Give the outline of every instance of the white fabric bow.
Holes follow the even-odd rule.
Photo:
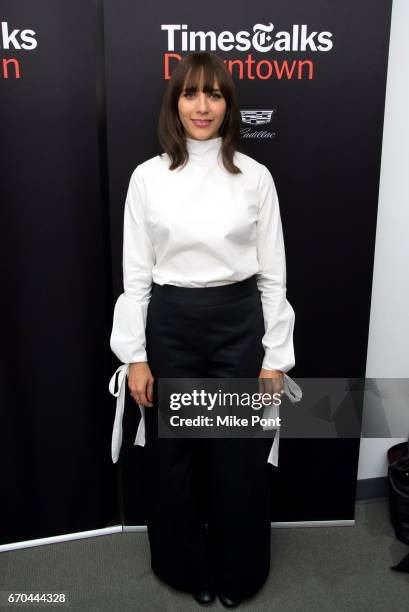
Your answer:
[[[284,389],[284,395],[286,395],[292,403],[300,401],[302,397],[302,391],[298,384],[285,373],[283,379]],[[263,430],[275,429],[274,440],[268,457],[267,462],[278,467],[279,443],[280,427],[264,425]],[[279,405],[272,404],[271,406],[266,406],[263,412],[263,418],[271,419],[272,418],[277,419],[279,416]]]
[[[111,378],[109,385],[109,390],[112,395],[117,398],[116,405],[116,410],[112,434],[111,451],[113,463],[116,463],[118,460],[122,443],[122,425],[125,402],[126,384],[128,372],[128,364],[124,364],[119,366]],[[141,417],[136,436],[135,443],[144,446],[145,444],[145,422],[144,407],[145,406],[138,404],[141,413]],[[115,380],[118,373],[118,387],[117,392],[114,392],[115,386]]]

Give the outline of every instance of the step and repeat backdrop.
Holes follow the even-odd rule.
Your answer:
[[[199,9],[190,2],[169,3],[160,1],[145,7],[143,13],[133,0],[104,1],[106,82],[112,245],[115,296],[122,291],[121,271],[123,207],[129,178],[136,165],[161,152],[156,139],[156,127],[163,91],[176,63],[189,51],[204,50],[216,53],[228,64],[238,91],[241,114],[241,142],[243,151],[269,167],[274,178],[280,203],[287,258],[287,296],[296,313],[294,342],[296,363],[290,377],[364,377],[368,335],[390,22],[391,2],[383,0],[335,1],[320,0],[239,1],[231,5],[211,1]],[[295,439],[280,437],[279,469],[273,469],[272,521],[353,519],[359,447],[359,439]],[[124,442],[121,453],[121,472],[126,525],[144,522],[143,493],[139,471],[144,449],[133,444],[140,411],[129,395],[126,403]]]
[[[185,1],[171,5],[161,0],[147,7],[131,0],[53,3],[3,0],[0,18],[1,156],[1,209],[3,285],[1,448],[3,500],[0,544],[117,525],[144,525],[143,448],[134,444],[140,409],[127,395],[121,456],[117,466],[111,462],[111,435],[116,403],[108,391],[108,382],[118,363],[109,348],[114,301],[122,291],[122,246],[123,212],[128,181],[136,165],[161,152],[155,133],[163,91],[178,61],[189,51],[204,50],[216,53],[227,63],[237,87],[241,114],[241,150],[270,168],[279,196],[287,259],[287,296],[295,311],[295,365],[290,377],[365,377],[390,26],[391,0],[310,0],[237,2],[230,6],[211,0],[202,8]],[[280,439],[279,469],[272,468],[271,521],[353,520],[359,439]]]
[[[0,189],[2,292],[1,307],[1,391],[0,428],[2,440],[0,447],[1,478],[0,545],[119,524],[116,466],[112,464],[109,450],[114,408],[108,390],[108,380],[115,363],[110,354],[109,337],[111,322],[112,282],[106,190],[106,172],[101,162],[104,141],[100,137],[102,112],[98,102],[96,85],[103,48],[99,45],[101,25],[92,2],[39,0],[35,2],[2,0],[0,14],[0,128],[1,140]]]

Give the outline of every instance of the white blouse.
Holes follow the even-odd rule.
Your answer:
[[[112,456],[114,463],[118,458],[122,437],[122,416],[128,363],[147,361],[145,331],[148,306],[151,294],[152,282],[187,287],[208,287],[233,283],[255,275],[261,295],[265,332],[262,341],[265,352],[262,367],[269,370],[280,370],[286,373],[295,365],[293,344],[294,312],[286,297],[286,262],[279,203],[273,178],[267,167],[243,153],[235,151],[234,162],[243,172],[234,176],[224,168],[220,153],[222,136],[209,140],[186,139],[189,159],[185,167],[169,170],[170,159],[167,154],[158,155],[138,165],[131,175],[124,208],[123,265],[123,292],[115,303],[110,348],[122,363],[111,379],[109,390],[118,398],[112,444]],[[283,388],[292,401],[298,401],[302,390],[285,374]],[[144,407],[140,404],[141,418],[135,444],[145,444]],[[278,465],[278,429],[268,462]],[[114,393],[115,376],[119,372],[118,391]]]

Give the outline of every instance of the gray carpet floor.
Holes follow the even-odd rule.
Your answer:
[[[379,499],[356,503],[356,525],[345,527],[279,528],[271,530],[272,547],[271,572],[263,589],[252,599],[242,603],[237,609],[245,611],[316,612],[320,611],[396,612],[409,610],[409,574],[392,571],[389,567],[400,561],[409,551],[409,547],[396,540],[389,521],[387,499]],[[130,611],[196,611],[208,609],[215,611],[225,610],[218,600],[206,607],[197,605],[190,595],[178,592],[164,584],[151,573],[149,562],[149,546],[146,532],[131,532],[96,537],[5,552],[0,553],[1,590],[68,591],[69,604],[65,606],[48,606],[40,609],[93,612]],[[12,607],[1,608],[10,611]]]

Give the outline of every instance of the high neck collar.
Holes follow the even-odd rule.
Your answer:
[[[203,140],[194,139],[186,137],[186,145],[189,156],[189,160],[196,162],[205,164],[215,162],[217,161],[218,155],[221,149],[222,141],[222,137],[220,136],[215,138]]]

